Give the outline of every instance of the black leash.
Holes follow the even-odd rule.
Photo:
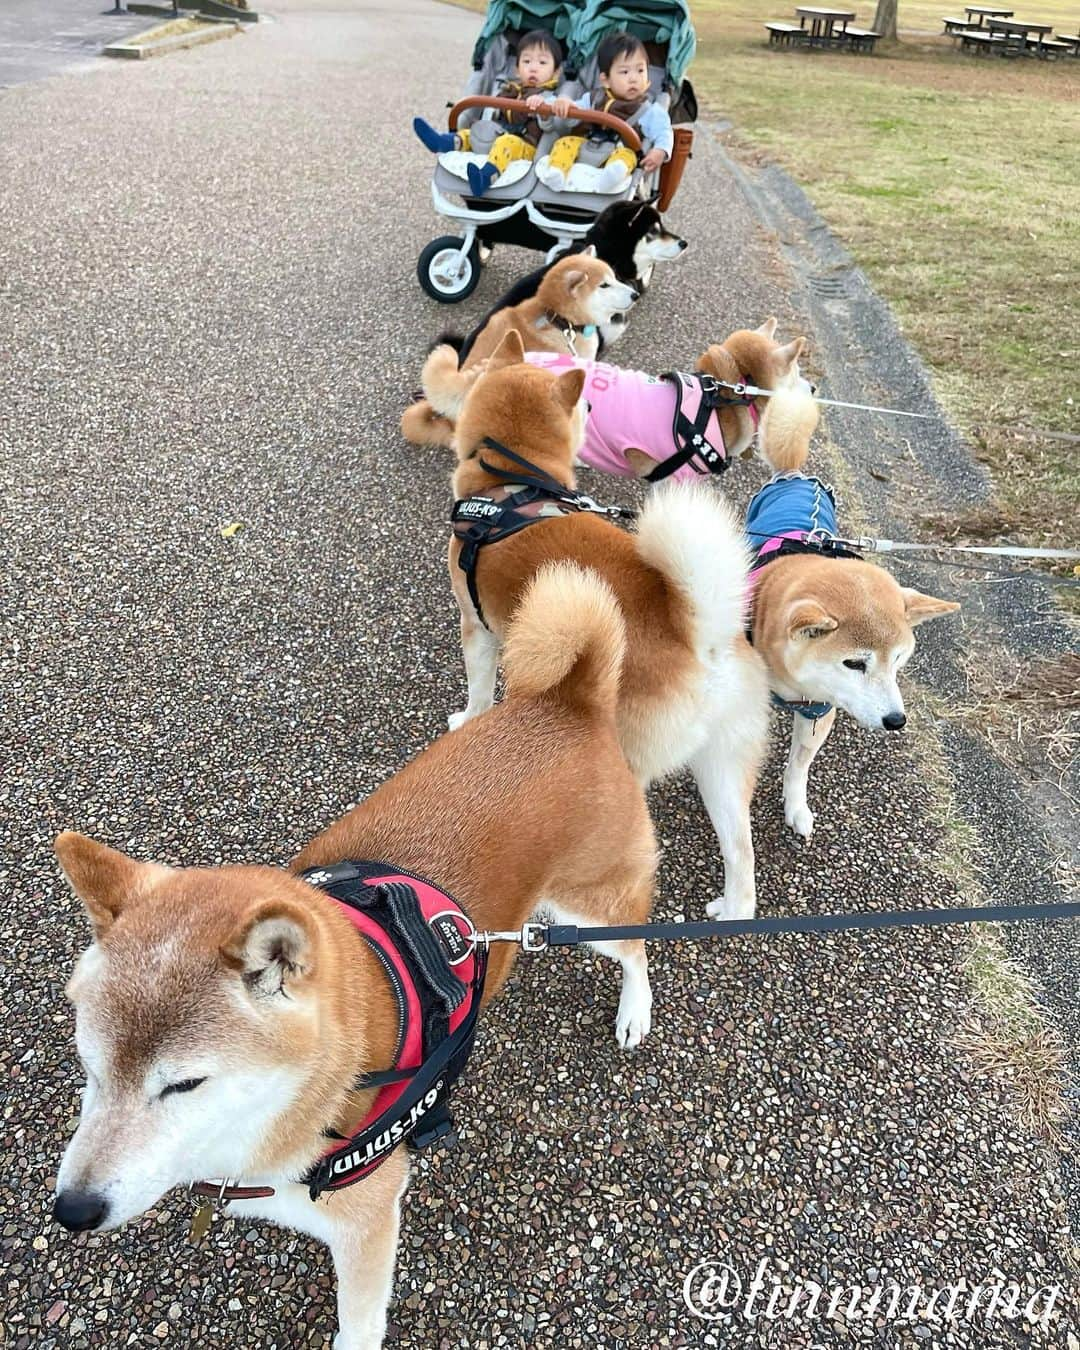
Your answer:
[[[718,939],[757,934],[874,931],[895,928],[927,927],[1080,918],[1080,901],[1049,904],[1008,905],[865,913],[686,922],[662,922],[638,925],[583,927],[572,925],[549,925],[536,922],[524,924],[520,931],[479,933],[476,939],[485,944],[495,941],[519,943],[525,952],[538,952],[550,948],[606,941],[633,940],[655,941]]]

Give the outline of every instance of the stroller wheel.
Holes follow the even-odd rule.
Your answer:
[[[417,273],[420,285],[427,294],[441,303],[456,303],[469,296],[480,282],[481,268],[478,243],[474,240],[468,251],[462,254],[463,239],[456,236],[443,236],[434,240],[425,247],[418,258]]]

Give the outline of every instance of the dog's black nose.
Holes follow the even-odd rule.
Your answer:
[[[688,246],[688,241],[681,239],[679,241],[679,252],[684,251]]]
[[[636,302],[640,297],[640,292],[635,289],[631,288],[630,295],[631,303]]]
[[[86,1231],[96,1229],[104,1222],[109,1208],[107,1200],[101,1196],[90,1192],[66,1191],[58,1194],[53,1207],[54,1218],[63,1226],[71,1231]]]
[[[817,394],[818,390],[818,386],[816,384],[810,383],[810,392],[812,396]]]
[[[891,731],[903,728],[906,723],[906,715],[902,712],[891,712],[882,718],[883,727]]]

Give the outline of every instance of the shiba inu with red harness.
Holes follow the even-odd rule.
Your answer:
[[[409,1174],[405,1141],[419,1147],[446,1131],[446,1095],[468,1056],[477,1013],[508,979],[516,951],[510,943],[487,948],[474,933],[518,929],[539,907],[569,923],[639,924],[650,911],[657,852],[644,796],[619,747],[614,716],[626,642],[622,614],[608,587],[594,574],[564,564],[542,569],[524,593],[507,642],[508,696],[496,709],[436,743],[303,849],[288,871],[267,866],[176,868],[135,860],[76,833],[58,837],[57,855],[90,920],[94,937],[67,986],[76,1008],[76,1043],[87,1077],[80,1122],[60,1165],[53,1214],[68,1229],[106,1231],[137,1217],[175,1186],[219,1196],[243,1213],[304,1231],[329,1244],[339,1278],[337,1350],[375,1350],[382,1344],[396,1252],[399,1202]],[[623,977],[615,1028],[618,1045],[632,1049],[650,1030],[652,997],[642,942],[600,942],[597,949],[621,963]],[[527,828],[528,847],[508,847]]]

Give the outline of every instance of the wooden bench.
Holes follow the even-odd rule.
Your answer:
[[[849,26],[843,31],[843,36],[849,39],[849,45],[856,51],[873,51],[874,45],[880,38],[880,34],[874,31]]]
[[[1001,49],[1005,44],[1002,37],[979,30],[974,30],[960,34],[961,45],[966,50],[988,54],[995,49]]]
[[[1045,37],[1040,41],[1036,39],[1027,38],[1027,51],[1043,59],[1065,55],[1074,54],[1075,49],[1070,46],[1068,42],[1051,37]]]
[[[1068,46],[1073,56],[1080,57],[1080,35],[1076,36],[1069,34],[1059,34],[1056,40]]]
[[[805,42],[808,35],[805,29],[799,26],[779,21],[764,23],[769,33],[769,39],[770,45],[788,45]]]
[[[942,21],[944,25],[944,35],[954,38],[961,38],[964,32],[977,29],[979,25],[973,24],[966,18],[944,17]]]

